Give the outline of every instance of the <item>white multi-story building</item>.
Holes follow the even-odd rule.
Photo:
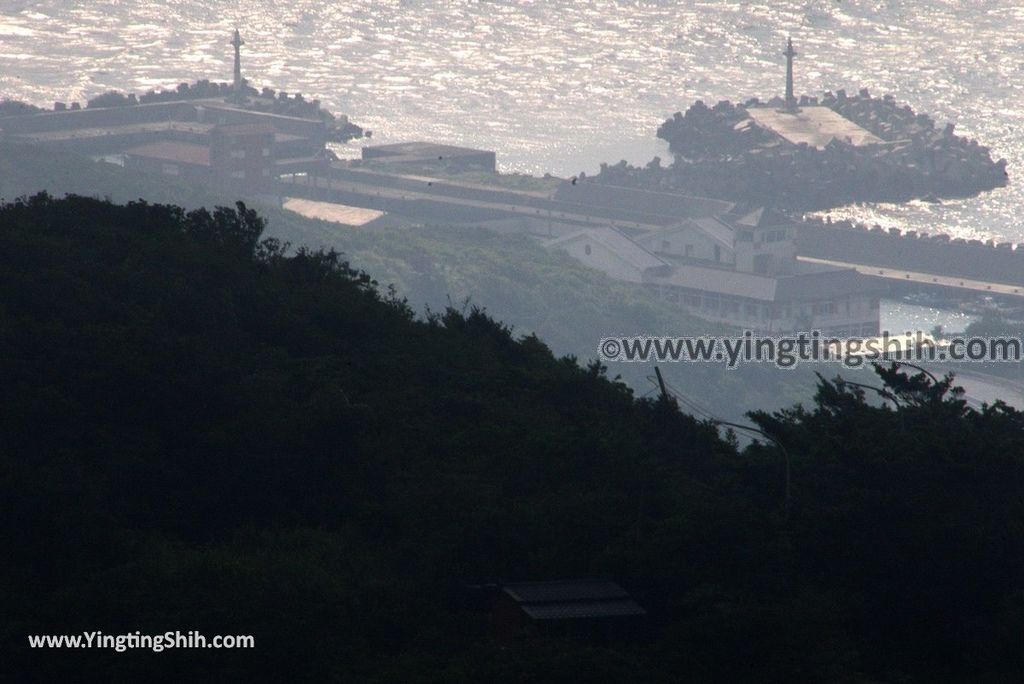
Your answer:
[[[611,227],[585,228],[547,242],[548,247],[562,249],[586,265],[602,271],[615,279],[644,284],[652,294],[701,318],[747,329],[768,332],[819,331],[838,336],[867,336],[879,333],[879,287],[874,280],[849,269],[838,269],[797,261],[794,244],[796,226],[787,217],[765,209],[734,210],[711,217],[689,218],[668,226],[631,235]]]

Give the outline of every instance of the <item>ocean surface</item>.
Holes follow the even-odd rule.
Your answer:
[[[495,149],[502,170],[563,175],[596,171],[601,161],[643,163],[656,155],[670,157],[654,130],[664,118],[700,99],[710,103],[782,94],[784,82],[783,40],[792,35],[799,53],[795,68],[798,94],[841,89],[888,93],[991,148],[994,158],[1007,158],[1012,185],[977,198],[933,204],[851,206],[832,213],[889,226],[975,238],[1024,241],[1024,220],[1019,211],[1024,193],[1024,40],[1024,4],[1018,0],[815,0],[640,2],[564,0],[393,1],[253,0],[0,0],[0,96],[52,107],[53,101],[82,101],[111,89],[140,92],[204,78],[227,82],[231,77],[230,33],[237,25],[244,35],[243,71],[252,84],[303,93],[372,130],[375,142],[428,139]]]

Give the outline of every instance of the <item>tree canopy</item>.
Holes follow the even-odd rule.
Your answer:
[[[711,424],[682,414],[670,399],[640,399],[597,366],[557,357],[536,336],[519,337],[481,310],[451,308],[422,317],[332,251],[290,250],[261,236],[264,221],[245,205],[207,210],[40,195],[0,207],[0,494],[8,507],[1,523],[8,558],[0,567],[5,603],[0,660],[14,678],[201,679],[424,681],[934,680],[1019,678],[1024,671],[1019,643],[1024,623],[1022,414],[1002,404],[977,410],[965,405],[949,378],[937,379],[904,367],[877,368],[880,397],[860,386],[822,378],[810,407],[752,414],[751,421],[772,438],[740,450]],[[614,577],[650,612],[650,628],[642,639],[597,644],[540,633],[504,648],[491,639],[487,616],[464,601],[465,586],[474,582],[557,579],[585,576]],[[175,630],[256,636],[256,650],[163,652],[29,651],[26,635],[88,631],[161,633]],[[791,502],[784,498],[785,463],[791,470]]]

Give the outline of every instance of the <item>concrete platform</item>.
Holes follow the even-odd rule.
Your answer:
[[[384,216],[384,212],[376,210],[329,202],[323,202],[300,198],[286,198],[283,204],[283,208],[308,218],[322,220],[357,227],[362,226]]]
[[[831,142],[833,138],[858,146],[880,144],[884,141],[831,109],[823,106],[808,106],[799,109],[792,113],[768,107],[752,107],[748,109],[749,116],[758,125],[775,133],[793,144],[805,143],[820,150]]]

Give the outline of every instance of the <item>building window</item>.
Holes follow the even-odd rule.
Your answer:
[[[757,254],[753,256],[753,273],[766,274],[769,272],[772,258],[770,254]]]
[[[264,168],[262,171],[262,175],[265,177],[270,177],[271,173],[269,168]]]
[[[269,157],[271,153],[271,152],[270,148],[266,147],[265,146],[262,150],[262,156],[265,157]]]
[[[245,179],[245,171],[234,171],[231,173],[231,177],[237,179]]]
[[[671,246],[669,241],[667,240],[662,240],[661,244],[662,250],[666,250],[670,249]]]
[[[244,159],[246,155],[245,154],[245,150],[235,149],[236,150],[231,150],[230,154],[231,158],[236,159]]]
[[[590,244],[586,244],[584,250],[585,254],[589,256],[590,255],[592,254],[592,249]]]
[[[162,169],[162,173],[166,175],[175,176],[180,175],[180,170],[178,166],[173,164],[163,164]]]
[[[693,256],[694,248],[692,244],[688,244],[686,245],[685,246],[685,251],[684,249],[685,256],[689,257]]]

